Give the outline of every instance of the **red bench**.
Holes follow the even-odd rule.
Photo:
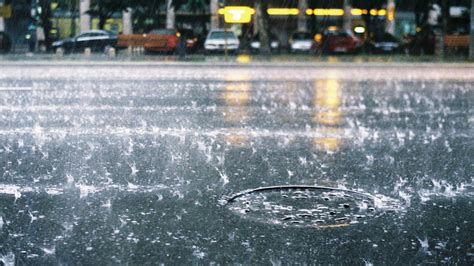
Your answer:
[[[470,40],[469,35],[446,35],[444,38],[444,42],[445,50],[448,51],[454,51],[452,52],[468,50],[469,48]]]

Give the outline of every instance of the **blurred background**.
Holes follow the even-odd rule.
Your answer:
[[[474,2],[470,0],[288,0],[281,1],[214,0],[0,0],[0,53],[54,53],[94,51],[106,52],[110,49],[141,53],[181,53],[190,53],[229,52],[243,54],[253,53],[268,54],[272,53],[327,54],[380,54],[395,53],[409,55],[460,55],[466,59],[472,46],[470,39],[471,7]],[[228,39],[219,44],[218,38]],[[219,30],[229,34],[218,34]]]

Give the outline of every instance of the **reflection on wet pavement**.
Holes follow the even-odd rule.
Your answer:
[[[430,79],[434,70],[428,67],[412,72],[412,68],[389,67],[376,69],[336,68],[223,68],[221,73],[214,68],[126,65],[113,66],[63,67],[59,72],[56,65],[1,66],[0,84],[0,262],[21,264],[137,264],[152,263],[185,264],[195,263],[290,264],[296,263],[375,264],[406,264],[429,263],[470,264],[474,261],[473,201],[474,111],[473,70],[449,68],[435,80]],[[252,188],[288,185],[336,187],[340,192],[298,190],[245,195],[229,208],[218,203],[222,198]],[[370,205],[373,198],[386,202],[397,202],[397,211],[388,213]],[[30,76],[22,75],[21,68],[32,71]],[[130,73],[129,77],[115,78],[118,73]],[[363,196],[341,192],[346,190],[355,191]],[[387,73],[397,73],[395,79],[387,78]]]

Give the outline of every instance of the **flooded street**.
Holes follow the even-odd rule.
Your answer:
[[[270,265],[315,263],[326,264],[396,264],[441,263],[465,265],[474,263],[474,68],[470,65],[392,64],[288,65],[271,65],[116,63],[11,63],[0,63],[0,260],[4,265],[45,264],[174,264],[254,264]]]

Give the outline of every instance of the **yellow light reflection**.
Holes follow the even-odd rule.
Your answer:
[[[379,11],[378,9],[377,15],[380,16],[386,16],[387,12],[385,9],[380,9]]]
[[[268,8],[267,11],[268,14],[271,15],[298,15],[299,13],[299,9],[295,8]]]
[[[340,109],[342,102],[342,92],[340,83],[337,79],[331,78],[330,79],[320,80],[316,80],[314,83],[314,93],[313,102],[315,110],[313,117],[314,122],[315,122],[326,127],[318,128],[318,133],[322,135],[321,137],[317,137],[313,139],[313,144],[317,149],[329,151],[336,151],[342,142],[341,136],[343,133],[343,129],[336,127],[342,123],[342,113]]]
[[[242,131],[238,129],[232,128],[228,128],[230,129],[227,129],[223,136],[225,141],[230,145],[234,146],[235,147],[244,147],[248,146],[249,142],[249,135]]]
[[[241,54],[237,56],[236,60],[239,64],[240,63],[246,64],[251,62],[251,58],[250,55],[242,54]]]
[[[226,84],[226,90],[223,96],[223,97],[225,101],[228,106],[244,106],[248,104],[250,100],[249,85],[249,83],[231,82],[233,83],[230,83]]]
[[[316,42],[320,42],[322,39],[322,34],[319,33],[314,35],[314,39]]]
[[[223,93],[222,98],[226,105],[223,112],[224,120],[232,122],[241,122],[248,119],[248,110],[246,107],[249,103],[251,98],[249,76],[242,73],[239,74],[231,73],[226,77],[226,82],[225,89]]]
[[[352,9],[351,11],[351,15],[356,16],[364,15],[363,14],[363,10],[361,9]]]
[[[340,57],[338,56],[328,56],[327,59],[328,62],[331,63],[336,63],[341,61]]]
[[[325,128],[322,128],[318,131],[325,136],[313,138],[313,146],[318,149],[333,152],[337,150],[340,146],[342,143],[342,139],[341,137],[343,133],[343,130],[339,128],[329,127]]]
[[[314,9],[313,13],[314,13],[315,16],[343,16],[344,14],[344,10],[342,9]]]
[[[395,17],[395,7],[393,6],[389,8],[387,18],[388,21],[394,21]]]
[[[318,113],[317,113],[316,117],[315,117],[318,122],[325,125],[337,125],[340,123],[341,119],[341,114],[339,111],[333,110],[330,110],[326,111],[322,111]]]
[[[329,79],[325,80],[319,80],[315,81],[316,94],[314,99],[314,103],[317,107],[327,109],[339,109],[341,102],[341,93],[340,84],[338,80],[334,79]]]
[[[313,10],[311,9],[306,9],[306,15],[311,16],[309,15],[313,15]]]

